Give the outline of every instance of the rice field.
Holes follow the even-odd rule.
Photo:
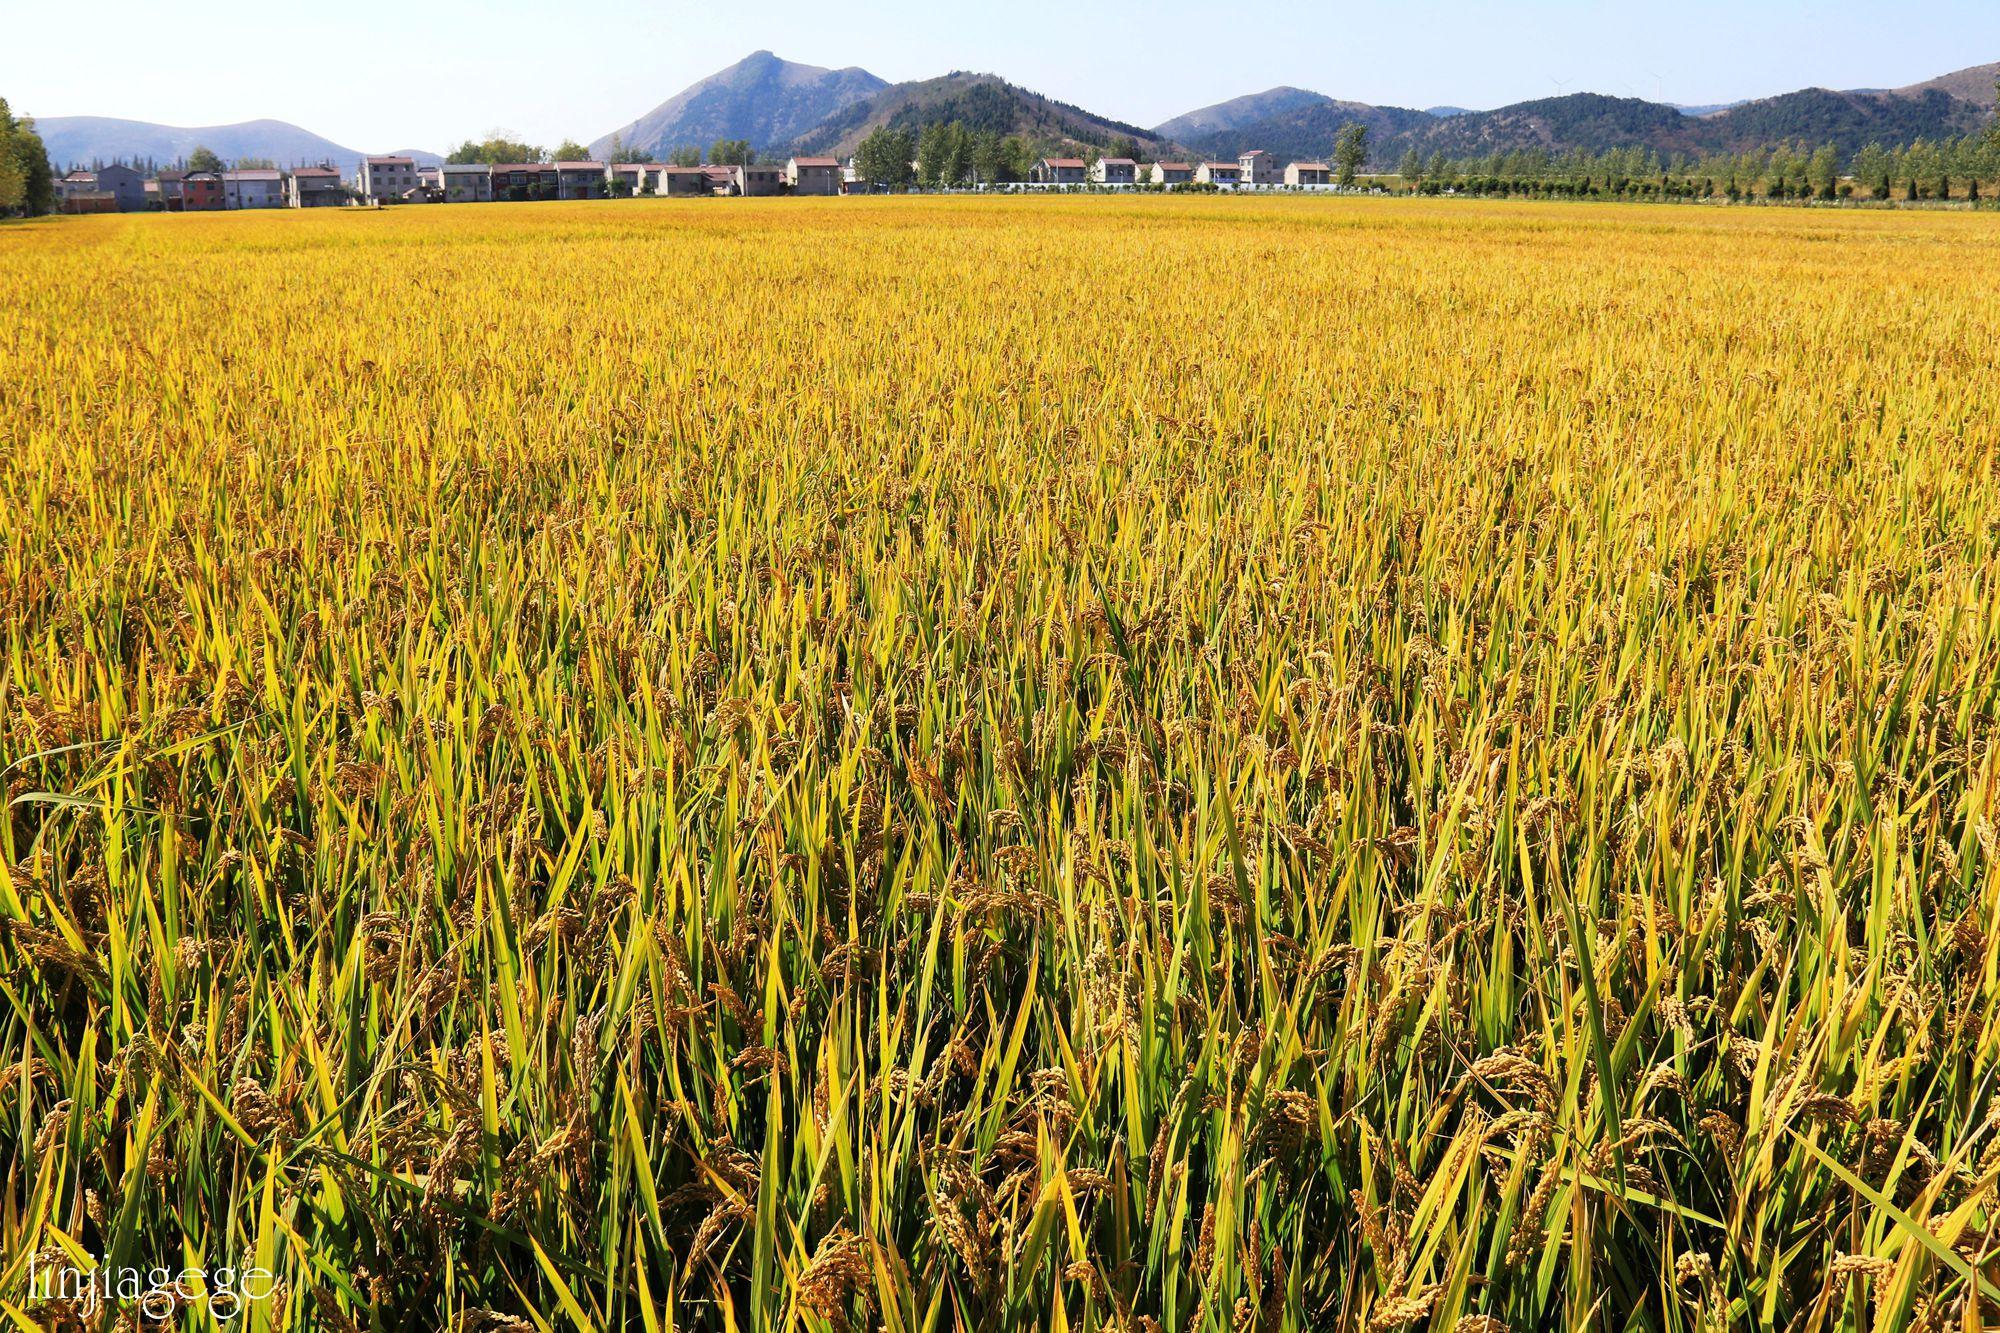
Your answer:
[[[270,1278],[238,1311],[183,1282],[156,1328],[991,1330],[1973,1329],[2000,1317],[2000,875],[1994,818],[2000,683],[2000,219],[1978,215],[1331,200],[1085,198],[672,202],[62,219],[0,228],[0,1148],[0,1313],[22,1328],[86,1323],[82,1301],[34,1286],[52,1270],[261,1268]]]

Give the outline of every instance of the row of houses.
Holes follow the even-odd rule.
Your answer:
[[[607,163],[589,160],[534,163],[421,165],[408,156],[364,157],[351,181],[330,165],[214,171],[161,170],[150,178],[125,165],[70,171],[57,184],[63,207],[70,212],[246,210],[405,203],[599,199],[610,195],[707,196],[834,195],[867,188],[850,165],[830,156],[792,157],[782,164],[680,166],[658,163]],[[1125,157],[1039,159],[1030,172],[1030,184],[1047,187],[1096,186],[1324,186],[1332,183],[1331,169],[1322,162],[1293,162],[1280,169],[1271,154],[1253,149],[1232,162],[1157,162],[1145,165]]]
[[[212,171],[161,170],[150,178],[123,164],[69,172],[56,183],[60,206],[67,212],[208,211],[347,205],[353,199],[338,171],[330,167]]]
[[[783,193],[830,195],[842,193],[845,183],[841,163],[833,157],[795,157],[782,164],[679,166],[660,163],[611,163],[584,161],[423,166],[408,156],[364,157],[351,180],[330,166],[199,171],[163,170],[150,177],[124,165],[70,171],[56,183],[63,208],[69,212],[200,211],[443,202],[599,199],[611,194],[768,196]]]
[[[595,161],[498,164],[447,164],[437,170],[441,202],[478,202],[513,199],[593,199],[618,194],[769,196],[784,192],[819,194],[838,193],[827,182],[836,181],[838,164],[832,159],[793,158],[786,165],[760,164],[683,166],[655,163],[600,163]],[[375,191],[368,186],[368,164],[364,164],[363,195],[388,201],[401,197],[392,190]]]
[[[1140,183],[1143,171],[1145,182],[1158,186],[1210,185],[1227,188],[1272,186],[1311,187],[1331,185],[1333,170],[1324,162],[1292,162],[1279,169],[1275,157],[1261,149],[1242,153],[1235,162],[1209,162],[1195,163],[1162,161],[1144,165],[1126,157],[1102,157],[1088,164],[1081,158],[1041,158],[1030,171],[1030,182],[1046,186],[1134,186]]]

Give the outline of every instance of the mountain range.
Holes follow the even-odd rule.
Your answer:
[[[1873,141],[1893,146],[1978,131],[1991,118],[2000,63],[1975,66],[1907,87],[1846,91],[1811,88],[1752,101],[1685,107],[1593,92],[1535,99],[1487,111],[1445,105],[1424,110],[1367,104],[1286,85],[1198,108],[1146,129],[1041,95],[992,74],[959,72],[891,85],[860,69],[831,70],[794,64],[764,51],[701,81],[618,133],[626,145],[655,155],[722,137],[743,138],[768,154],[849,153],[878,126],[917,131],[927,124],[957,120],[974,129],[1024,136],[1047,148],[1077,150],[1128,141],[1143,153],[1229,158],[1253,146],[1287,159],[1323,156],[1344,124],[1359,121],[1371,130],[1371,156],[1377,164],[1392,162],[1409,149],[1458,157],[1521,149],[1600,151],[1635,146],[1667,154],[1750,150],[1782,142],[1831,143],[1847,154]]]
[[[1631,146],[1665,154],[1745,151],[1783,143],[1833,144],[1845,155],[1873,141],[1888,147],[1975,132],[1992,121],[2000,63],[1973,66],[1901,88],[1840,91],[1814,87],[1740,103],[1690,107],[1589,92],[1534,99],[1487,111],[1440,105],[1427,110],[1374,105],[1285,85],[1198,108],[1146,129],[1032,92],[992,73],[959,72],[892,84],[859,67],[833,69],[791,62],[763,50],[690,86],[590,146],[600,156],[618,145],[659,158],[684,145],[704,147],[719,138],[745,139],[765,154],[846,154],[878,126],[912,131],[954,119],[978,130],[1025,136],[1045,151],[1130,146],[1147,155],[1230,157],[1260,147],[1282,159],[1325,156],[1343,125],[1357,121],[1370,129],[1371,160],[1381,167],[1410,150],[1459,158],[1524,149],[1600,151]],[[60,165],[112,159],[174,161],[202,143],[223,157],[350,164],[361,154],[282,121],[263,120],[223,126],[180,128],[96,117],[50,117],[37,120],[53,161]],[[422,162],[436,162],[436,154],[404,150]]]
[[[1345,123],[1368,125],[1374,162],[1393,162],[1407,150],[1464,157],[1527,149],[1602,151],[1633,146],[1666,154],[1746,151],[1783,142],[1832,143],[1845,155],[1873,141],[1890,146],[1975,132],[1991,120],[2000,62],[1971,68],[1898,89],[1843,91],[1811,88],[1758,100],[1692,108],[1588,92],[1536,99],[1484,112],[1441,107],[1428,111],[1369,105],[1283,87],[1189,112],[1155,128],[1175,135],[1198,152],[1226,158],[1256,146],[1282,157],[1322,156]]]
[[[163,165],[186,159],[198,146],[207,147],[225,162],[247,159],[266,159],[285,166],[330,163],[345,170],[365,155],[290,123],[268,119],[205,127],[179,127],[132,120],[90,116],[36,117],[36,126],[56,167],[115,161],[152,161]],[[436,154],[419,149],[391,150],[414,158],[422,165],[434,165],[442,159]]]

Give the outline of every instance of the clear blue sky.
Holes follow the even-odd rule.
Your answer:
[[[899,0],[858,6],[818,0],[579,0],[561,5],[525,0],[199,0],[171,6],[154,0],[30,1],[0,22],[0,94],[30,115],[100,114],[192,126],[268,117],[291,121],[355,149],[434,148],[502,126],[547,145],[570,135],[586,142],[635,118],[685,85],[762,47],[811,65],[860,65],[893,82],[958,69],[987,70],[1105,115],[1147,125],[1210,102],[1284,83],[1376,104],[1488,107],[1555,92],[1588,90],[1693,103],[1728,101],[1809,86],[1895,86],[2000,58],[2000,0],[1680,0],[1676,3],[1430,0],[1367,4],[1283,0],[961,4]]]

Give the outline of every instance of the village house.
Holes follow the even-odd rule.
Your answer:
[[[1325,186],[1331,183],[1331,172],[1329,166],[1322,162],[1294,162],[1285,167],[1284,182],[1287,186]]]
[[[1090,178],[1096,183],[1108,185],[1131,185],[1136,183],[1137,164],[1133,159],[1122,157],[1105,157],[1098,160],[1091,169]]]
[[[304,208],[342,206],[348,204],[350,197],[336,169],[322,165],[295,168],[290,174],[286,186],[286,203],[293,208]]]
[[[223,180],[220,173],[211,171],[189,171],[183,176],[181,185],[182,209],[186,211],[218,211],[224,208]]]
[[[619,174],[613,178],[629,180],[632,195],[663,193],[661,173],[665,170],[665,165],[660,163],[628,163],[614,165],[612,171]]]
[[[95,171],[97,189],[114,195],[117,211],[143,211],[147,207],[145,175],[125,165],[115,163]]]
[[[55,183],[59,200],[70,212],[144,211],[148,205],[145,177],[129,167],[115,164],[93,170],[78,169],[68,172]],[[109,196],[109,206],[95,196]]]
[[[1196,169],[1195,178],[1196,183],[1233,187],[1240,183],[1241,176],[1240,169],[1236,163],[1204,162]]]
[[[1264,150],[1250,150],[1240,154],[1237,160],[1240,184],[1258,186],[1274,185],[1279,183],[1281,173],[1273,156]]]
[[[223,206],[229,210],[255,210],[283,207],[286,201],[285,173],[275,169],[242,169],[222,172]]]
[[[755,165],[740,165],[733,168],[735,193],[747,197],[759,197],[775,195],[781,190],[783,170],[774,164]]]
[[[166,211],[181,211],[183,200],[183,184],[186,174],[180,170],[166,169],[157,172],[153,180],[148,182],[149,206],[156,205]]]
[[[614,162],[607,167],[606,175],[609,191],[614,197],[630,197],[646,192],[647,176],[647,164],[628,162]]]
[[[557,197],[566,200],[601,199],[606,193],[606,170],[604,162],[593,160],[559,161],[555,164]]]
[[[1151,184],[1163,186],[1179,186],[1189,184],[1193,178],[1193,170],[1190,164],[1182,162],[1157,162],[1152,165]]]
[[[708,192],[715,195],[730,195],[736,193],[735,167],[721,164],[708,164],[700,168],[707,183]]]
[[[554,197],[555,185],[554,168],[544,163],[512,163],[494,165],[491,169],[491,197],[495,200],[536,200]]]
[[[1062,186],[1086,184],[1086,166],[1081,158],[1045,158],[1039,160],[1030,170],[1030,181],[1036,184]]]
[[[68,172],[55,183],[60,210],[66,213],[108,213],[118,211],[118,202],[114,193],[98,188],[97,173],[81,169]]]
[[[834,157],[795,157],[788,160],[785,169],[785,182],[796,195],[835,195],[842,191],[842,173],[840,163]]]
[[[657,193],[673,197],[685,197],[701,195],[709,190],[708,177],[700,166],[670,166],[662,167],[660,174],[660,182],[656,189]]]
[[[55,181],[55,188],[59,201],[66,202],[75,195],[98,192],[95,172],[78,168],[69,171]]]
[[[409,192],[419,186],[419,180],[415,162],[410,157],[392,156],[371,156],[363,159],[357,181],[358,191],[365,200],[376,203],[395,203],[404,201]]]
[[[493,185],[493,166],[485,163],[447,163],[440,168],[440,175],[445,202],[490,202],[494,198]]]

